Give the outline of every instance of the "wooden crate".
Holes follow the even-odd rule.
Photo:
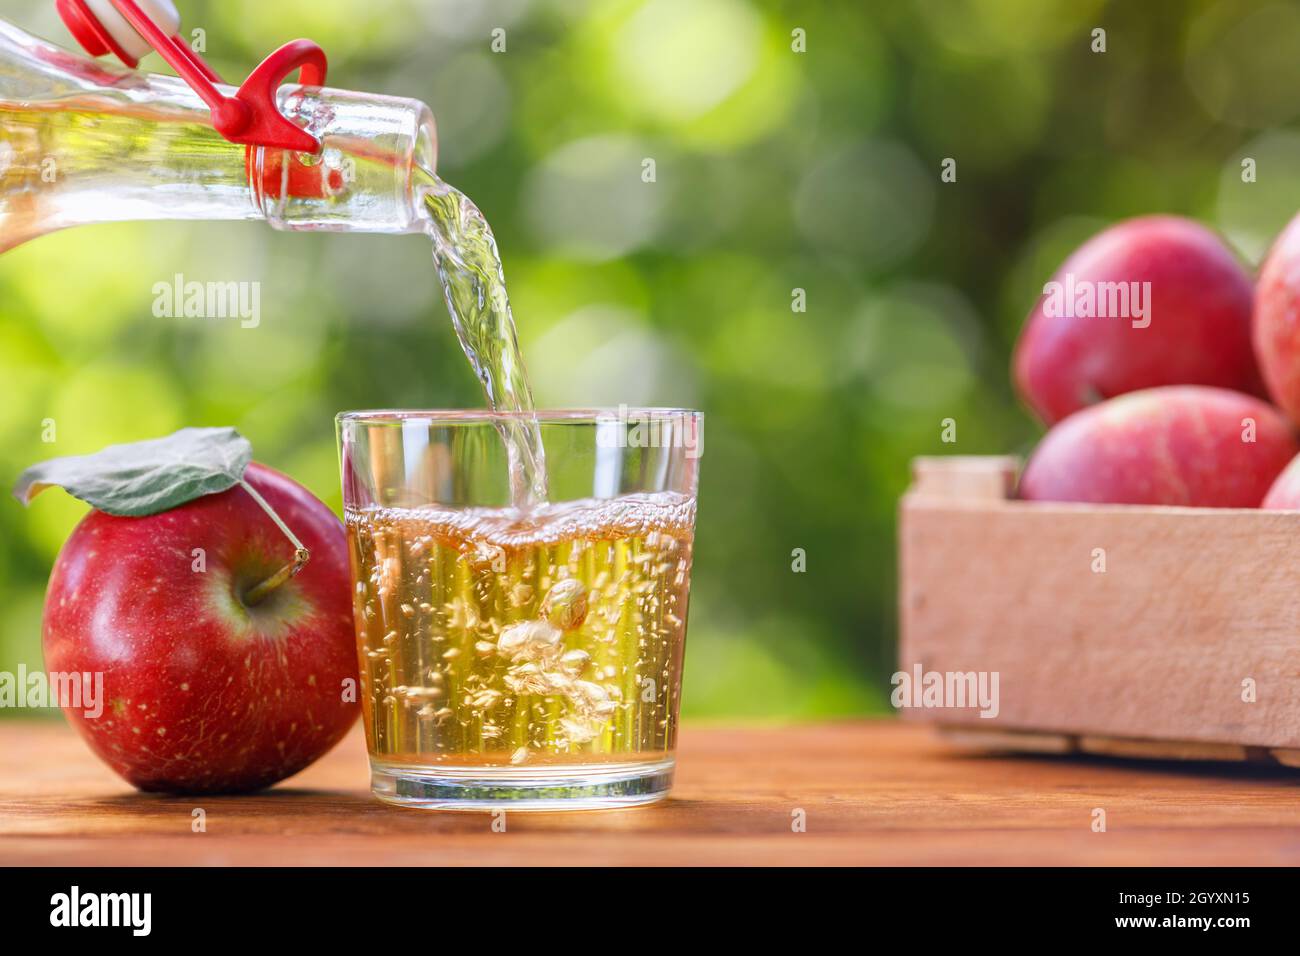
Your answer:
[[[1140,757],[1265,761],[1300,767],[1300,513],[1251,510],[1040,503],[1013,500],[1017,458],[918,458],[900,510],[900,671],[999,673],[999,715],[980,718],[978,709],[904,709],[905,717],[933,722],[955,740],[984,746],[1059,753],[1084,752]],[[1252,680],[1256,700],[1242,699]]]

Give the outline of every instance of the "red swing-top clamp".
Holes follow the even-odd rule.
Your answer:
[[[272,52],[252,73],[232,98],[222,95],[214,85],[223,81],[179,36],[179,17],[169,0],[56,0],[56,7],[66,26],[91,56],[115,53],[130,69],[138,66],[138,56],[152,46],[210,108],[214,128],[231,143],[314,154],[320,151],[320,141],[279,113],[275,97],[279,85],[298,69],[303,86],[324,86],[328,65],[324,51],[312,41],[297,39]],[[141,5],[155,13],[152,18]]]

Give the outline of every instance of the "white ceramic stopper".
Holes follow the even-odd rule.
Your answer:
[[[132,57],[138,59],[151,52],[152,47],[131,25],[109,0],[86,0],[87,6],[107,32],[112,36],[116,43]],[[180,26],[180,15],[171,0],[136,0],[139,7],[169,36],[176,35]]]

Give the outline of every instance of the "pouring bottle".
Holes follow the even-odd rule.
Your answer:
[[[419,101],[325,87],[327,63],[323,50],[309,40],[296,40],[273,52],[238,89],[227,85],[179,37],[180,18],[169,0],[57,0],[58,12],[91,56],[116,55],[120,66],[64,50],[0,20],[0,252],[50,232],[82,224],[132,220],[264,220],[276,229],[403,233],[423,231],[419,210],[421,185],[431,182],[436,168],[437,134],[431,110]],[[135,71],[139,57],[155,48],[181,76],[177,78]],[[284,83],[293,73],[301,73],[297,83]]]

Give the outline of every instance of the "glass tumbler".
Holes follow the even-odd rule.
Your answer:
[[[545,459],[547,499],[524,509],[513,507],[506,437],[520,431],[521,414],[481,411],[350,411],[337,416],[345,515],[354,583],[354,607],[365,725],[375,794],[386,801],[413,806],[454,809],[575,809],[629,806],[664,797],[673,778],[703,417],[686,409],[622,409],[537,412]]]

